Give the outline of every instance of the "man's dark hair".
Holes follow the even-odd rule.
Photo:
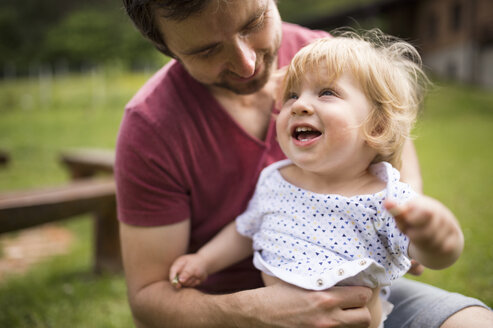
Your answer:
[[[185,19],[191,15],[199,12],[204,9],[207,4],[210,0],[122,0],[128,15],[141,33],[154,44],[157,49],[164,54],[173,57],[174,56],[167,46],[156,24],[156,16],[158,12],[161,17],[179,21]]]

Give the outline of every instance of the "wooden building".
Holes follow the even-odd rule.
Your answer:
[[[415,45],[421,53],[425,66],[433,73],[442,77],[489,87],[493,87],[493,0],[382,0],[359,6],[338,13],[334,13],[302,24],[314,28],[330,29],[346,25],[354,25],[355,21],[365,27],[375,26],[372,22],[379,22],[381,28],[388,33],[396,35],[409,41]]]

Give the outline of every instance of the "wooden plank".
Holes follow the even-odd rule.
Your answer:
[[[41,224],[68,218],[85,213],[94,212],[104,208],[110,204],[115,208],[115,184],[112,178],[105,179],[91,179],[75,181],[66,186],[19,192],[4,193],[0,195],[0,233],[9,232]]]
[[[113,170],[115,158],[115,154],[113,150],[101,149],[89,149],[76,149],[63,151],[60,156],[61,161],[69,170],[73,179],[85,178],[93,176],[100,172],[113,173]]]

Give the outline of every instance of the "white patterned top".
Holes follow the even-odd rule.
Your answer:
[[[388,198],[402,204],[417,194],[408,185],[399,181],[400,173],[387,162],[376,163],[370,167],[370,172],[387,183],[386,188],[378,193],[348,197],[331,194],[319,194],[302,189],[289,183],[281,176],[279,169],[292,163],[290,160],[283,160],[267,167],[262,171],[253,196],[246,211],[236,219],[238,233],[253,239],[254,255],[254,264],[259,270],[292,284],[306,289],[321,290],[337,285],[363,285],[372,288],[390,285],[391,281],[403,276],[409,270],[410,262],[407,253],[409,241],[407,237],[399,231],[393,218],[383,207],[383,201]]]

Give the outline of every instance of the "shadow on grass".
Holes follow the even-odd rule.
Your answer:
[[[89,220],[72,223],[74,231],[78,236],[78,240],[69,254],[57,256],[38,264],[25,274],[9,277],[0,283],[0,327],[72,327],[134,327],[127,302],[125,285],[123,275],[96,275],[92,273],[90,242],[86,232],[90,227]]]

